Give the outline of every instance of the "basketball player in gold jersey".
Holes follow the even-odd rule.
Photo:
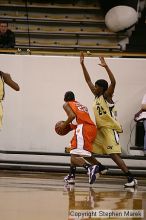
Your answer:
[[[110,69],[106,63],[103,57],[99,57],[101,62],[102,63],[98,64],[106,70],[110,80],[110,86],[106,80],[102,79],[97,80],[94,85],[92,82],[84,63],[84,56],[83,52],[81,52],[80,57],[80,62],[83,72],[85,80],[87,83],[91,91],[94,95],[95,97],[93,105],[93,109],[96,121],[96,126],[97,124],[98,131],[97,135],[93,144],[93,153],[100,154],[109,154],[112,159],[125,174],[127,176],[128,182],[123,186],[128,187],[135,187],[137,183],[137,181],[133,176],[122,159],[120,155],[121,153],[121,147],[119,143],[119,133],[122,132],[122,128],[120,124],[116,119],[115,115],[114,102],[112,98],[115,89],[116,81],[114,76]]]
[[[10,74],[2,72],[1,70],[0,72],[0,129],[2,126],[3,110],[2,105],[2,101],[4,98],[5,93],[4,90],[4,83],[5,83],[13,89],[17,91],[21,90],[20,89],[18,84],[14,81],[12,79],[10,75]]]

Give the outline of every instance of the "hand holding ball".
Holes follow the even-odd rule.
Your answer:
[[[64,129],[60,129],[64,122],[65,121],[60,121],[58,122],[57,122],[55,126],[55,130],[58,135],[63,136],[69,133],[72,129],[69,123]]]

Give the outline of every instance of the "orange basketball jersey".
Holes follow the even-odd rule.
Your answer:
[[[91,120],[88,110],[89,109],[85,106],[76,101],[71,101],[67,103],[69,104],[69,105],[73,111],[76,115],[76,120],[77,124],[83,124],[87,123],[85,124],[95,125],[93,121]]]
[[[76,117],[76,124],[77,124],[74,135],[71,141],[71,150],[76,149],[80,150],[81,151],[85,150],[91,152],[92,152],[92,143],[94,140],[96,136],[97,131],[96,127],[94,123],[91,119],[86,106],[84,106],[78,102],[76,101],[67,102],[74,113],[75,113]]]

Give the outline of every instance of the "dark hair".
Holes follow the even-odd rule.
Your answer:
[[[95,83],[95,87],[97,85],[103,89],[105,92],[108,88],[108,82],[106,80],[102,79],[99,79],[101,80],[97,80]]]
[[[75,96],[73,92],[71,91],[67,91],[64,96],[64,101],[67,101],[65,102],[70,101],[71,101],[75,100]]]

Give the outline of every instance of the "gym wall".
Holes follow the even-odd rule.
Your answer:
[[[20,91],[16,92],[6,85],[5,86],[5,98],[3,102],[4,115],[3,120],[3,127],[0,133],[0,150],[11,150],[59,152],[64,152],[64,148],[68,146],[73,133],[71,133],[63,137],[56,134],[54,130],[55,123],[60,120],[66,120],[66,115],[62,107],[64,94],[67,90],[72,90],[75,94],[78,101],[87,106],[94,121],[94,116],[92,110],[92,102],[94,98],[87,85],[84,79],[80,63],[79,57],[40,56],[26,55],[4,55],[0,54],[0,70],[11,74],[12,78],[20,85]],[[110,58],[109,58],[106,58],[107,63],[114,74],[117,82],[114,98],[118,113],[118,117],[123,127],[124,132],[120,136],[120,141],[123,149],[123,153],[128,154],[129,152],[128,147],[135,142],[135,129],[133,129],[131,141],[130,145],[128,145],[131,132],[130,130],[130,126],[135,127],[135,123],[133,119],[135,113],[139,110],[143,94],[146,93],[146,64],[145,59]],[[98,65],[99,61],[98,57],[85,57],[85,63],[94,83],[98,78],[103,78],[109,80],[106,71],[102,67]]]

